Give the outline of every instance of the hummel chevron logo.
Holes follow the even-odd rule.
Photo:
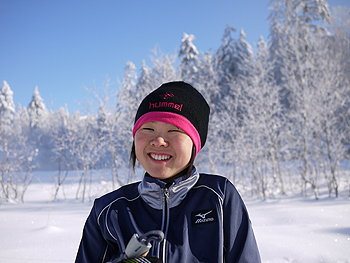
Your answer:
[[[164,99],[167,99],[171,97],[174,97],[174,94],[166,92],[165,94],[161,94],[160,96]]]
[[[193,226],[210,223],[213,223],[217,221],[217,216],[213,209],[205,209],[207,210],[203,210],[192,212],[191,218],[192,220],[192,224]]]

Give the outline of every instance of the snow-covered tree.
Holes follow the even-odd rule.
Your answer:
[[[247,41],[246,39],[246,35],[243,29],[241,29],[239,38],[236,47],[236,59],[238,67],[238,75],[241,75],[246,76],[250,74],[250,70],[253,65],[252,66],[253,60],[253,50],[251,46]]]
[[[162,75],[161,73],[162,79],[162,83],[167,82],[174,81],[178,79],[177,76],[176,71],[174,67],[175,58],[170,56],[166,55],[163,60],[162,63]]]
[[[15,105],[13,99],[13,92],[10,87],[7,81],[3,81],[3,85],[0,91],[0,118],[7,123],[11,122],[13,120],[13,116],[15,113]]]
[[[223,110],[219,107],[223,104],[219,103],[220,92],[220,88],[218,84],[218,76],[214,68],[213,57],[211,53],[208,52],[200,55],[201,62],[198,68],[198,72],[196,82],[191,83],[195,88],[199,90],[210,106],[210,122],[207,142],[205,148],[201,151],[196,159],[196,165],[203,168],[207,166],[208,169],[213,172],[217,172],[217,168],[215,164],[221,153],[220,147],[221,143],[220,137],[216,137],[219,130],[217,125],[220,125],[222,120],[219,120],[217,115],[220,110]]]
[[[278,84],[283,83],[289,78],[289,74],[294,74],[296,78],[303,79],[303,71],[308,69],[308,54],[314,51],[313,36],[321,36],[327,34],[325,27],[319,24],[320,19],[324,22],[329,22],[330,14],[328,7],[328,3],[324,0],[272,0],[270,9],[271,11],[269,18],[270,24],[270,52],[275,62],[275,72]],[[294,69],[292,64],[298,64],[300,68]]]
[[[123,73],[123,79],[122,86],[119,93],[118,94],[118,105],[120,109],[128,113],[129,121],[133,117],[136,112],[138,105],[135,100],[135,97],[137,93],[136,88],[136,81],[137,79],[136,66],[130,61],[126,63],[126,66]],[[130,127],[132,126],[131,124]]]
[[[48,128],[50,127],[49,120],[50,122],[50,114],[54,114],[48,111],[39,92],[38,87],[36,86],[33,93],[32,98],[28,106],[27,110],[29,118],[29,133],[28,135],[31,146],[39,150],[38,156],[36,159],[36,165],[44,169],[52,169],[51,157],[53,157],[51,149],[52,149],[52,145],[51,134]]]
[[[248,75],[241,74],[237,85],[232,91],[232,96],[228,97],[226,107],[230,112],[222,112],[223,118],[227,120],[224,129],[224,135],[226,139],[227,146],[223,145],[223,147],[231,147],[231,151],[227,150],[225,157],[229,165],[232,169],[231,178],[235,181],[239,180],[245,185],[250,185],[252,190],[256,194],[264,198],[271,194],[270,189],[276,190],[277,186],[280,192],[284,193],[284,184],[281,171],[280,159],[283,130],[282,106],[279,100],[279,88],[276,84],[273,69],[273,64],[268,61],[268,50],[267,45],[261,36],[258,44],[256,57],[254,61],[250,66],[250,71]]]
[[[343,101],[337,115],[341,118],[340,124],[340,128],[345,136],[343,141],[344,145],[348,148],[348,155],[345,156],[348,158],[350,153],[350,104],[349,100],[350,92],[350,86],[346,87],[350,81],[350,17],[349,15],[350,11],[350,7],[345,7],[343,6],[332,9],[333,13],[329,30],[331,31],[334,37],[330,47],[331,55],[334,58],[333,63],[337,63],[340,71],[343,72],[340,79],[345,78],[344,82],[343,80],[344,87],[347,92],[339,96],[343,97]]]
[[[141,70],[140,75],[137,81],[136,90],[137,91],[135,95],[136,97],[136,102],[137,100],[139,104],[141,101],[146,95],[152,91],[155,87],[154,79],[152,73],[152,69],[148,66],[147,65],[145,61],[143,59],[142,64],[142,66]]]
[[[7,109],[11,111],[15,111],[15,105],[13,99],[13,92],[10,87],[7,81],[3,81],[3,85],[1,89],[1,109]]]
[[[312,96],[319,87],[313,83],[315,79],[317,71],[317,52],[319,47],[318,43],[325,40],[328,35],[328,31],[318,21],[329,21],[330,15],[327,2],[323,0],[274,0],[271,8],[270,21],[272,35],[271,44],[273,59],[277,63],[274,70],[280,74],[278,82],[282,86],[289,111],[287,116],[292,129],[295,142],[295,158],[299,160],[299,168],[301,177],[305,185],[310,185],[317,197],[317,178],[311,169],[313,158],[311,151],[313,136],[315,129],[314,121],[317,115],[313,109],[315,102]]]
[[[240,30],[239,40],[233,38],[232,34],[237,30],[229,25],[227,25],[224,31],[221,45],[216,52],[215,57],[215,67],[220,77],[219,79],[219,83],[222,87],[224,93],[228,93],[228,89],[231,83],[240,75],[247,75],[251,66],[253,59],[253,51],[251,45],[247,42],[245,33],[243,29]]]
[[[165,82],[173,81],[177,79],[176,75],[176,71],[174,67],[175,57],[167,55],[162,56],[164,55],[157,49],[153,51],[153,56],[150,58],[153,63],[153,67],[151,68],[146,65],[145,61],[143,61],[140,75],[137,80],[135,98],[138,107],[139,104],[145,96]]]
[[[77,132],[76,127],[79,122],[79,118],[74,118],[75,115],[70,115],[68,111],[67,106],[65,107],[60,107],[57,112],[53,114],[53,118],[51,118],[50,123],[50,130],[53,142],[52,152],[55,154],[53,160],[57,162],[57,176],[53,179],[55,179],[55,192],[52,199],[56,200],[58,198],[58,194],[61,187],[65,181],[68,176],[69,171],[76,167],[73,162],[75,154],[76,148],[76,144]]]
[[[13,100],[13,92],[7,82],[3,80],[3,85],[0,91],[0,156],[0,181],[1,185],[2,193],[6,199],[10,197],[11,189],[14,189],[13,184],[13,178],[15,170],[12,164],[13,160],[13,149],[16,143],[16,139],[14,135],[15,131],[13,125],[14,118],[15,112],[15,106]]]
[[[333,38],[325,37],[319,44],[314,61],[317,66],[312,81],[312,86],[317,87],[312,93],[313,111],[317,113],[313,122],[315,126],[313,137],[315,141],[312,148],[316,150],[315,159],[318,163],[319,169],[317,172],[324,174],[330,195],[334,193],[337,197],[339,193],[339,163],[346,155],[348,148],[347,141],[349,137],[349,126],[347,126],[347,112],[349,112],[350,100],[350,78],[344,70],[343,56],[346,55],[346,51],[339,46]]]
[[[111,170],[112,189],[115,189],[117,187],[116,180],[120,186],[123,183],[118,172],[118,170],[123,164],[121,156],[118,156],[118,152],[120,152],[120,142],[118,138],[119,134],[118,127],[119,129],[118,122],[121,113],[116,111],[117,107],[116,102],[117,93],[112,84],[108,79],[102,89],[103,91],[101,95],[95,94],[95,96],[99,104],[97,120],[98,128],[98,135],[101,147],[101,157],[103,166]]]
[[[123,75],[123,81],[121,84],[121,88],[117,94],[117,98],[118,102],[116,112],[117,116],[116,120],[118,128],[116,137],[118,141],[118,153],[121,158],[120,161],[125,168],[129,161],[129,157],[132,144],[132,130],[134,122],[135,115],[140,102],[139,100],[138,91],[136,88],[136,82],[137,78],[136,67],[132,62],[127,62]],[[143,92],[142,90],[139,92]],[[129,180],[130,178],[126,179]],[[122,182],[119,183],[123,184]]]
[[[232,35],[236,30],[236,29],[228,25],[226,25],[223,36],[221,40],[222,42],[220,46],[217,50],[215,56],[215,69],[219,74],[220,78],[219,83],[223,88],[225,93],[227,93],[229,83],[231,83],[233,78],[238,74],[238,62],[236,56],[236,39],[234,39]]]
[[[344,76],[348,76],[348,79],[350,79],[350,17],[349,15],[350,11],[350,7],[343,6],[339,6],[332,9],[332,16],[330,25],[329,29],[334,37],[334,41],[331,48],[341,56],[337,56],[342,69],[344,72]]]
[[[26,107],[23,107],[20,103],[17,107],[17,116],[19,121],[20,121],[23,128],[21,129],[26,129],[25,133],[26,132],[27,134],[28,130],[25,128],[29,128],[29,115]]]
[[[30,127],[33,128],[43,128],[43,125],[45,125],[45,119],[48,115],[48,111],[45,104],[44,105],[43,99],[40,94],[38,88],[38,86],[36,86],[34,91],[33,94],[31,101],[28,106],[28,112],[30,120]]]
[[[193,43],[194,39],[195,41],[195,36],[191,34],[183,33],[183,36],[181,42],[180,49],[178,55],[180,61],[179,68],[179,74],[181,79],[190,83],[192,83],[196,81],[196,76],[198,72],[198,69],[200,61],[198,57],[199,53],[196,46]]]
[[[83,202],[88,198],[91,199],[90,193],[92,180],[92,173],[95,168],[96,170],[96,163],[100,160],[101,156],[100,153],[104,145],[100,143],[98,136],[96,124],[96,117],[92,113],[80,118],[77,128],[76,149],[75,154],[77,161],[79,173],[79,186],[76,193],[76,198],[79,199],[80,197]]]
[[[166,82],[173,81],[177,79],[177,76],[176,71],[174,67],[175,58],[174,57],[170,57],[167,55],[163,56],[161,55],[156,57],[152,57],[151,59],[153,63],[153,67],[151,72],[152,74],[152,88],[150,91],[158,87],[162,84]]]
[[[2,89],[0,91],[0,172],[0,182],[1,186],[0,197],[7,199],[5,200],[16,199],[24,201],[24,195],[32,179],[32,169],[34,168],[33,161],[37,154],[37,149],[32,147],[28,140],[28,136],[26,128],[24,125],[26,118],[21,119],[27,115],[21,113],[26,112],[24,108],[23,112],[20,106],[18,110],[19,114],[16,114],[13,99],[13,93],[6,81],[4,81]]]

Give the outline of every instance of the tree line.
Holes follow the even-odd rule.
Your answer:
[[[71,170],[79,171],[79,186],[75,197],[83,200],[87,198],[93,171],[99,169],[109,170],[112,189],[136,179],[129,167],[129,153],[131,148],[133,120],[137,108],[143,97],[163,83],[174,80],[183,80],[190,83],[204,95],[211,107],[208,142],[196,159],[196,166],[211,173],[219,173],[229,178],[242,193],[265,198],[298,192],[305,196],[312,194],[317,199],[325,188],[329,196],[338,196],[342,191],[350,195],[350,183],[349,168],[343,165],[349,159],[350,145],[350,31],[349,8],[337,8],[330,12],[327,2],[323,0],[273,0],[270,7],[270,35],[267,43],[262,36],[254,48],[247,42],[243,28],[238,33],[235,28],[228,25],[224,30],[220,46],[216,51],[199,52],[194,43],[195,36],[183,33],[178,53],[174,54],[162,54],[159,49],[154,49],[151,67],[144,62],[138,72],[133,62],[127,62],[122,79],[114,82],[107,78],[101,86],[85,88],[91,98],[80,111],[70,113],[63,107],[56,111],[48,111],[36,86],[29,107],[15,106],[13,102],[13,92],[5,80],[0,93],[0,198],[23,200],[25,192],[32,179],[33,169],[57,170],[55,198]]]

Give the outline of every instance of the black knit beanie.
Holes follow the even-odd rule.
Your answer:
[[[172,124],[182,129],[190,136],[196,147],[196,155],[204,145],[206,141],[207,136],[210,110],[209,105],[201,94],[192,86],[184,82],[170,82],[162,85],[144,98],[137,111],[135,119],[135,125],[133,131],[133,137],[142,124],[151,121],[159,121]]]

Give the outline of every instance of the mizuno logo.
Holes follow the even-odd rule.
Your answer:
[[[192,216],[192,225],[195,226],[200,224],[213,223],[217,221],[217,215],[214,211],[213,209],[205,209],[207,210],[203,210],[197,211],[192,213],[191,218]]]
[[[202,214],[200,213],[195,216],[202,218],[203,219],[205,219],[206,215],[207,215],[213,211],[211,209],[210,211],[204,214]]]

